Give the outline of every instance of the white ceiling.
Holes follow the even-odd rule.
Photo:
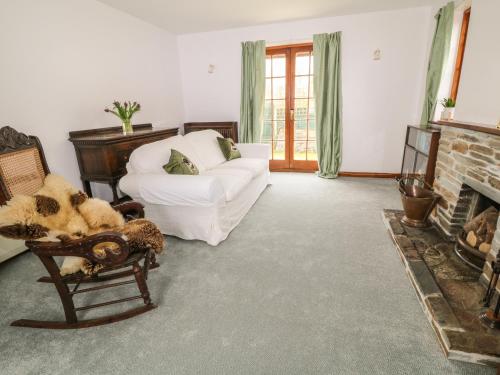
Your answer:
[[[99,1],[177,34],[181,34],[208,31],[301,19],[340,15],[423,6],[431,4],[440,4],[446,2],[442,0],[99,0]]]

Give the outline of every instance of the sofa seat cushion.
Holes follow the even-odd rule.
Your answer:
[[[249,171],[244,169],[228,168],[215,168],[204,172],[203,171],[203,175],[210,176],[214,176],[222,185],[224,189],[226,201],[229,202],[236,198],[240,193],[250,182],[253,178],[252,173]]]
[[[207,169],[211,169],[227,161],[226,160],[220,148],[217,137],[222,137],[222,135],[216,131],[211,129],[209,130],[195,131],[184,136],[185,141],[191,145],[192,149],[196,150],[196,153],[202,157],[204,166]],[[191,159],[195,164],[197,164],[195,160]],[[191,156],[186,154],[189,158]],[[180,151],[184,153],[181,149]]]
[[[245,158],[237,158],[239,159],[234,159],[226,162],[216,167],[216,169],[226,169],[224,168],[232,169],[236,169],[245,170],[250,172],[253,178],[254,178],[269,169],[269,162],[267,159]]]
[[[128,174],[121,178],[119,184],[120,190],[132,197],[146,202],[150,204],[156,204],[170,206],[201,206],[205,207],[212,206],[225,199],[224,187],[219,179],[213,176],[205,175],[176,175],[168,174],[164,171],[159,174]]]

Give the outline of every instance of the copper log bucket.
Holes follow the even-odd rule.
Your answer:
[[[428,219],[431,212],[441,197],[441,196],[433,192],[431,188],[425,188],[409,182],[413,179],[403,179],[399,181],[399,191],[400,189],[403,207],[405,214],[401,221],[404,224],[412,227],[423,228],[430,226]]]

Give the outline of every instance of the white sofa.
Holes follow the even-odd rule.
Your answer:
[[[217,132],[210,129],[173,137],[141,146],[132,152],[127,167],[127,173],[119,182],[120,190],[145,206],[146,217],[158,225],[162,233],[186,239],[195,239],[202,240],[214,246],[222,242],[243,218],[269,183],[269,165],[270,147],[266,144],[237,144],[243,158],[226,161],[221,151],[216,138],[222,136]],[[199,168],[200,175],[174,175],[166,173],[162,168],[168,161],[172,147],[185,155]]]

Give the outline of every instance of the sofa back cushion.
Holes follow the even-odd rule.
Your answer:
[[[192,132],[184,136],[185,139],[203,160],[204,167],[209,170],[225,162],[226,160],[220,148],[217,138],[223,136],[218,132],[211,129]],[[196,164],[196,163],[192,158],[191,160]]]
[[[130,156],[129,163],[130,168],[127,171],[140,174],[145,173],[166,173],[162,167],[169,162],[171,152],[171,148],[177,150],[188,157],[200,171],[205,170],[204,164],[195,149],[191,144],[187,142],[181,134],[167,139],[143,145],[134,150]]]

